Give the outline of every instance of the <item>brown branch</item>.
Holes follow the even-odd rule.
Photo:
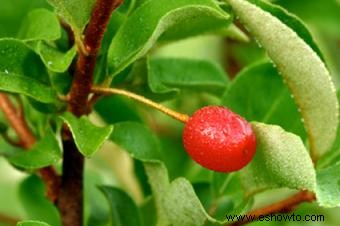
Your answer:
[[[78,117],[88,113],[88,99],[93,81],[93,75],[96,63],[96,59],[101,45],[102,39],[112,13],[122,2],[122,0],[96,0],[96,2],[91,17],[84,34],[84,41],[81,43],[77,42],[79,55],[77,61],[74,76],[69,94],[69,101],[68,110]],[[83,179],[84,159],[77,148],[68,128],[66,126],[63,131],[63,145],[64,149],[63,166],[63,173],[60,191],[57,205],[60,212],[63,226],[83,226]]]
[[[19,220],[20,219],[17,219],[13,217],[5,215],[0,213],[0,223],[5,223],[7,225],[11,225],[15,226]]]
[[[103,36],[112,13],[122,2],[122,0],[97,0],[89,23],[86,29],[85,33],[84,44],[86,52],[79,52],[79,57],[77,61],[76,70],[71,88],[70,94],[69,111],[78,116],[79,116],[87,112],[87,103],[93,81],[93,74],[95,67],[97,55],[98,54]]]
[[[254,221],[260,218],[260,216],[264,216],[272,214],[285,213],[290,212],[300,204],[304,202],[311,202],[315,201],[316,198],[314,193],[307,191],[302,191],[284,200],[256,210],[254,210],[246,214],[248,216],[253,216],[252,220]],[[236,226],[243,225],[249,223],[251,223],[251,221],[243,220],[245,221],[243,221],[236,222],[228,225],[232,226]]]
[[[64,151],[63,162],[63,169],[62,182],[58,202],[58,206],[60,213],[62,221],[63,226],[83,226],[83,181],[84,159],[78,150],[72,137],[68,128],[64,128],[63,147]]]
[[[36,141],[35,137],[31,131],[22,113],[21,109],[17,110],[5,93],[0,93],[0,107],[9,123],[14,130],[18,137],[20,141],[19,142],[22,147],[26,149],[30,149],[34,145]],[[59,188],[59,177],[55,171],[52,167],[46,167],[38,170],[39,175],[45,183],[47,187],[47,197],[53,202],[57,201],[56,200]]]

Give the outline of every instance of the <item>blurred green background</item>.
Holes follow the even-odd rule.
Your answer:
[[[259,48],[253,40],[246,43],[213,36],[201,36],[162,46],[154,50],[153,55],[158,56],[177,56],[204,59],[210,59],[216,61],[224,67],[231,79],[244,67],[266,57],[264,51]],[[340,86],[340,1],[332,0],[278,0],[273,2],[282,6],[302,19],[310,30],[323,53],[338,90]],[[108,152],[112,152],[112,143],[108,145],[92,159],[87,162],[86,181],[87,200],[94,204],[85,208],[87,212],[92,212],[100,220],[100,209],[105,200],[99,192],[94,189],[95,185],[103,183],[123,187],[137,202],[141,200],[141,189],[133,173],[132,160],[122,151],[115,147],[115,159],[108,158]],[[38,205],[41,200],[35,192],[42,186],[37,178],[31,178],[27,179],[28,175],[17,170],[10,166],[3,157],[0,157],[0,215],[10,216],[16,219],[26,219],[28,210],[24,210],[21,204],[24,200],[29,203]],[[51,8],[44,0],[0,0],[0,37],[15,37],[23,19],[32,8]],[[156,112],[150,115],[146,109],[138,105],[136,120],[147,121],[160,136],[164,145],[175,140],[179,146],[178,131],[182,130],[182,125]],[[321,214],[325,215],[325,222],[257,222],[250,225],[318,225],[323,226],[330,225],[335,226],[340,224],[340,208],[328,209],[318,208],[316,204],[303,204],[293,212],[302,215]],[[199,94],[182,93],[174,100],[166,103],[171,106],[175,106],[185,112],[190,113],[201,106],[215,103],[217,100],[210,96]],[[180,165],[189,169],[186,176],[193,181],[203,181],[207,172],[187,160],[186,154],[174,153],[178,156],[169,159],[173,166]],[[267,191],[255,198],[255,206],[260,206],[281,199],[292,191],[282,190]],[[132,108],[136,107],[130,101],[126,101],[128,107]],[[115,166],[117,162],[124,163],[124,168]],[[22,192],[26,192],[30,197],[23,197]],[[23,186],[22,180],[25,180],[27,187]],[[193,102],[192,95],[198,95]],[[46,213],[46,218],[54,218]],[[8,225],[0,222],[0,226]],[[154,121],[161,122],[155,125]],[[172,170],[169,164],[170,175]],[[96,202],[98,207],[95,212]],[[49,206],[45,202],[43,206]],[[172,177],[178,176],[173,173]],[[53,206],[48,207],[53,210]],[[30,211],[40,211],[32,209]]]

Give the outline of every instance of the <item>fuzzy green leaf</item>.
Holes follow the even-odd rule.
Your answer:
[[[222,104],[236,112],[244,117],[249,121],[258,121],[270,124],[275,124],[280,126],[286,131],[295,133],[305,140],[306,135],[300,115],[287,87],[283,83],[276,69],[272,64],[263,62],[264,63],[257,63],[247,67],[239,73],[229,86],[227,91],[222,99]]]
[[[83,116],[81,118],[77,118],[70,113],[66,111],[61,117],[69,127],[71,131],[77,147],[82,154],[87,157],[91,157],[101,146],[109,137],[113,130],[113,126],[98,127],[91,123],[87,117]]]
[[[318,168],[323,168],[328,167],[339,162],[340,162],[340,119],[339,122],[337,135],[335,141],[331,150],[325,154],[322,158],[318,160],[317,165]],[[337,97],[340,104],[340,90],[337,91]]]
[[[146,162],[145,161],[144,166],[153,195],[155,202],[157,213],[157,225],[169,225],[169,223],[168,216],[163,203],[163,198],[170,184],[168,176],[168,173],[167,169],[163,163],[159,162]]]
[[[50,226],[50,225],[44,222],[38,221],[34,221],[28,220],[26,221],[21,221],[16,224],[16,226]]]
[[[252,4],[244,0],[227,0],[232,7],[236,14],[253,35],[257,38],[259,42],[267,51],[269,55],[274,62],[294,96],[296,102],[301,110],[301,113],[304,119],[306,129],[309,137],[310,147],[313,155],[320,156],[326,152],[331,146],[335,138],[338,122],[338,104],[335,93],[335,89],[328,71],[321,59],[305,41],[293,30],[271,14]]]
[[[214,1],[210,0],[179,0],[175,1],[161,0],[150,0],[135,10],[128,18],[118,31],[110,46],[108,54],[108,58],[109,74],[113,76],[117,74],[134,61],[142,56],[154,45],[158,38],[170,39],[181,38],[199,34],[228,26],[230,17],[218,7]]]
[[[27,17],[22,21],[24,21],[18,34],[18,37],[26,41],[41,40],[55,40],[61,37],[61,31],[59,22],[57,16],[53,13],[45,9],[36,9],[29,13]]]
[[[136,205],[130,196],[129,196],[123,191],[117,188],[105,186],[101,186],[99,187],[107,199],[111,208],[111,225],[119,226],[123,226],[127,225],[132,226],[139,226],[141,225],[140,218],[140,214],[138,209]]]
[[[200,60],[173,58],[157,58],[149,60],[148,71],[148,83],[151,90],[156,93],[177,93],[181,89],[188,89],[208,92],[220,95],[224,92],[227,86],[228,82],[227,76],[224,72],[222,68],[212,62]]]
[[[255,193],[269,188],[286,187],[295,189],[315,191],[316,183],[316,177],[313,163],[303,143],[299,137],[291,133],[284,131],[281,127],[273,125],[267,125],[262,123],[254,122],[253,121],[252,126],[257,138],[257,150],[254,158],[250,164],[244,169],[240,173],[243,185],[248,194],[246,195],[251,195]]]
[[[10,92],[22,94],[31,97],[40,102],[47,103],[52,103],[56,101],[57,97],[56,92],[49,87],[42,83],[36,80],[26,76],[23,76],[5,72],[0,72],[0,90]]]
[[[316,192],[317,200],[320,206],[331,208],[336,207],[340,207],[340,163],[337,164],[332,166],[328,168],[322,169],[317,171],[317,190]]]
[[[71,0],[73,1],[67,0],[48,0],[48,1],[55,9],[57,13],[62,18],[70,25],[78,37],[81,37],[82,32],[88,22],[91,15],[92,9],[94,5],[95,1],[96,0]]]
[[[132,157],[142,161],[153,161],[161,159],[160,156],[160,146],[159,142],[156,137],[147,127],[142,124],[135,122],[122,122],[114,125],[115,127],[113,132],[111,135],[111,140],[126,150]]]
[[[50,46],[44,42],[39,42],[37,45],[36,51],[38,55],[40,55],[41,59],[47,68],[51,71],[61,73],[67,71],[67,70],[72,62],[72,61],[76,55],[76,50],[75,46],[70,49],[66,52],[62,52],[51,46]]]
[[[8,159],[12,164],[18,167],[30,170],[36,169],[44,167],[58,163],[62,158],[60,147],[56,138],[54,134],[50,131],[28,151],[24,151],[16,154]]]
[[[196,194],[190,182],[183,178],[178,178],[172,182],[168,190],[164,195],[164,206],[167,213],[170,221],[173,225],[178,226],[184,225],[189,226],[194,226],[203,225],[208,219],[214,223],[214,220],[208,216]]]
[[[167,170],[164,164],[160,162],[145,162],[144,165],[153,193],[157,209],[158,219],[157,225],[169,225],[180,226],[184,225],[189,226],[202,226],[209,221],[209,225],[223,225],[223,223],[212,218],[207,214],[195,192],[191,184],[185,178],[179,178],[170,183]]]

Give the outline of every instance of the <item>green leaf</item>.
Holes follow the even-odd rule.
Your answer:
[[[62,52],[55,48],[49,45],[42,41],[40,41],[37,45],[36,50],[37,54],[41,57],[41,59],[47,68],[51,71],[61,73],[67,71],[74,58],[76,55],[76,50],[75,46],[74,46],[66,52]]]
[[[226,89],[228,82],[227,76],[221,67],[215,63],[203,60],[184,59],[176,58],[157,58],[149,60],[148,71],[148,82],[151,90],[156,93],[168,93],[172,92],[176,93],[183,89],[188,89],[209,92],[220,96]]]
[[[239,28],[235,25],[231,23],[229,27],[218,32],[216,33],[225,36],[233,40],[241,42],[249,42],[250,40],[250,39],[245,32],[244,32]]]
[[[317,188],[316,192],[317,200],[320,206],[327,207],[327,208],[340,207],[340,163],[337,164],[332,166],[328,168],[322,169],[317,171]]]
[[[246,211],[251,206],[252,202],[252,197],[247,197],[245,193],[246,193],[242,187],[241,179],[239,175],[240,171],[233,173],[229,174],[213,172],[213,176],[211,182],[212,189],[212,193],[216,203],[217,208],[215,212],[214,217],[218,217],[222,216],[225,220],[225,213],[232,214],[239,214]]]
[[[95,1],[96,0],[71,0],[73,1],[67,0],[48,0],[48,1],[55,9],[57,13],[63,19],[71,26],[76,35],[80,38],[83,30],[88,22],[91,15],[92,9],[94,5]]]
[[[340,162],[340,119],[339,121],[338,130],[337,134],[336,139],[331,150],[325,154],[322,158],[318,160],[317,165],[318,168],[324,168]],[[337,97],[340,104],[340,90],[338,90],[337,95]]]
[[[305,1],[280,0],[275,3],[279,4],[289,11],[297,15],[309,24],[311,25],[324,35],[328,34],[336,36],[339,36],[340,34],[338,27],[340,20],[340,7],[339,0],[331,1],[308,1],[307,5]]]
[[[29,1],[15,0],[1,0],[0,15],[0,37],[16,37],[18,30],[20,27],[24,19],[30,11],[31,11],[37,8],[43,8],[48,7],[46,1],[42,0],[33,0]]]
[[[284,131],[281,127],[273,125],[267,125],[262,123],[254,122],[253,121],[252,126],[257,138],[257,150],[254,158],[249,165],[240,172],[244,188],[247,192],[248,196],[268,188],[286,187],[294,189],[315,191],[316,185],[316,176],[312,161],[300,138],[294,134]]]
[[[26,41],[41,40],[55,40],[61,38],[61,31],[59,22],[57,16],[53,13],[45,9],[37,9],[30,12],[24,20],[20,30],[17,37]]]
[[[113,76],[117,74],[137,59],[144,55],[155,43],[160,36],[166,39],[182,38],[214,30],[228,26],[230,17],[218,7],[214,1],[210,0],[179,0],[175,1],[161,0],[150,0],[135,10],[128,18],[118,31],[110,46],[108,54],[108,58],[109,74]]]
[[[12,164],[18,167],[31,170],[41,168],[58,163],[62,158],[60,147],[56,138],[54,134],[49,130],[46,135],[39,141],[29,150],[24,152],[21,152],[10,157],[9,160]]]
[[[110,210],[110,206],[108,204],[107,199],[103,194],[98,188],[98,185],[102,184],[107,183],[107,178],[103,174],[104,170],[97,168],[90,169],[90,167],[85,169],[84,178],[84,207],[85,209],[84,216],[87,220],[85,226],[109,226],[110,218],[111,214]],[[96,166],[102,166],[103,162],[99,159],[93,159]]]
[[[34,221],[28,220],[26,221],[21,221],[16,224],[16,226],[50,226],[50,225],[44,222],[38,221]]]
[[[157,212],[155,205],[154,199],[151,197],[147,198],[146,198],[144,202],[141,204],[140,209],[142,221],[142,225],[152,226],[156,226],[156,219],[157,217],[155,213]]]
[[[70,112],[65,112],[61,117],[69,127],[71,131],[77,147],[82,154],[87,157],[91,157],[101,146],[109,137],[113,130],[113,126],[98,127],[91,123],[87,117],[83,116],[80,118],[75,117]]]
[[[35,175],[31,175],[23,180],[20,185],[18,192],[20,201],[29,219],[33,219],[45,222],[53,226],[57,226],[61,225],[60,218],[57,208],[46,198],[45,193],[45,186],[43,182],[39,177]]]
[[[162,162],[146,162],[145,161],[144,166],[153,195],[155,202],[157,213],[157,225],[169,225],[168,215],[165,209],[163,202],[163,197],[167,190],[170,185],[167,168],[165,166]]]
[[[159,162],[145,162],[144,164],[153,193],[157,209],[158,219],[157,225],[169,225],[180,226],[184,225],[189,226],[199,226],[209,221],[210,225],[222,224],[222,223],[210,217],[204,209],[191,184],[185,178],[179,178],[170,183],[167,170],[163,163]]]
[[[178,178],[172,182],[168,190],[164,195],[164,206],[167,213],[170,221],[173,225],[178,226],[184,225],[189,226],[194,226],[203,225],[207,219],[214,220],[208,216],[194,191],[192,186],[186,179],[182,178]]]
[[[23,76],[11,73],[10,73],[6,71],[4,72],[0,72],[0,90],[10,92],[22,94],[31,97],[36,100],[40,102],[47,103],[52,103],[56,101],[57,97],[56,92],[49,87],[39,81],[36,80],[26,76]]]
[[[114,125],[114,130],[111,136],[112,141],[126,150],[132,157],[142,161],[153,161],[161,159],[160,152],[160,146],[159,142],[157,138],[147,127],[140,123],[134,122],[122,122]]]
[[[283,23],[292,29],[301,38],[315,51],[322,60],[324,60],[324,58],[318,46],[314,40],[311,34],[307,28],[303,21],[293,14],[288,12],[288,11],[281,7],[262,0],[251,0],[249,1],[276,17]]]
[[[280,126],[285,130],[297,134],[305,141],[306,133],[300,118],[301,117],[297,109],[297,107],[290,95],[288,88],[284,85],[277,71],[271,63],[260,62],[247,67],[239,73],[229,86],[227,91],[222,99],[222,104],[226,106],[244,117],[249,121],[258,121],[270,124],[275,124]]]
[[[140,218],[140,214],[138,209],[136,205],[130,196],[129,196],[123,191],[117,188],[105,186],[100,186],[99,189],[103,192],[109,203],[111,208],[111,225],[119,226],[123,226],[127,225],[132,226],[137,226],[141,225]]]
[[[276,65],[295,98],[304,119],[306,129],[309,137],[310,147],[314,157],[318,157],[325,153],[331,146],[335,138],[338,122],[338,104],[335,93],[335,89],[328,71],[321,59],[305,41],[294,31],[286,25],[282,23],[279,19],[264,11],[260,8],[244,0],[228,0],[236,14],[244,24],[265,48],[269,55]]]
[[[8,39],[0,39],[0,72],[22,75],[35,79],[44,83],[49,84],[49,77],[44,65],[39,58],[37,54],[23,42],[15,39],[11,39],[7,38]]]
[[[138,114],[137,110],[136,109],[135,102],[132,102],[123,97],[112,95],[114,96],[110,96],[104,97],[97,101],[95,105],[95,109],[98,114],[109,124],[111,124],[124,121],[135,121],[140,122],[141,118]]]

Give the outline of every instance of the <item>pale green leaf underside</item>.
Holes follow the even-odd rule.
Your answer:
[[[144,4],[131,14],[131,15],[119,29],[109,48],[108,55],[109,74],[113,76],[117,74],[134,61],[145,54],[155,43],[159,37],[163,35],[166,39],[178,38],[178,35],[184,36],[182,38],[217,29],[228,25],[230,16],[224,12],[218,7],[214,1],[208,0],[178,0],[174,1],[160,0],[151,0]],[[185,30],[175,30],[189,28]]]
[[[22,94],[30,97],[40,102],[47,103],[52,103],[56,101],[57,97],[56,92],[49,87],[42,83],[36,80],[29,77],[15,74],[9,73],[7,71],[3,72],[0,72],[0,90],[9,92]]]
[[[250,164],[239,173],[242,178],[243,185],[249,196],[250,195],[269,188],[286,187],[294,189],[315,191],[316,183],[316,177],[313,163],[300,138],[294,134],[285,131],[279,126],[263,124],[264,123],[253,122],[252,126],[257,138],[257,150],[254,158]]]
[[[169,225],[169,222],[167,213],[165,208],[163,204],[163,201],[164,195],[170,185],[167,168],[166,168],[164,164],[160,162],[145,162],[144,165],[145,170],[148,177],[148,181],[151,187],[151,188],[157,209],[157,225]]]
[[[269,55],[276,65],[295,98],[300,109],[305,122],[305,126],[309,137],[310,147],[314,155],[320,156],[326,152],[331,146],[335,138],[338,121],[338,104],[335,93],[335,89],[328,71],[322,61],[314,51],[291,29],[269,13],[264,11],[260,8],[244,0],[227,0],[230,4],[238,17],[263,46],[267,51]]]
[[[201,203],[189,181],[184,178],[178,178],[170,183],[167,170],[164,164],[160,162],[145,162],[144,165],[155,200],[157,208],[158,220],[157,225],[192,226],[215,225],[223,225],[227,222],[222,222],[214,219],[208,215]]]
[[[101,146],[109,137],[113,130],[113,126],[98,127],[91,123],[87,117],[83,116],[81,118],[77,118],[70,113],[66,111],[61,117],[69,127],[71,131],[77,147],[82,154],[87,157],[91,157]]]
[[[28,15],[24,20],[19,32],[18,33],[18,37],[26,41],[41,40],[55,40],[61,37],[61,31],[59,22],[57,17],[54,13],[49,11],[45,9],[36,9],[28,14]]]
[[[50,226],[49,224],[39,221],[33,221],[30,220],[26,221],[21,221],[16,224],[16,226]]]
[[[328,168],[319,170],[317,172],[317,192],[316,190],[317,202],[318,202],[320,206],[331,208],[336,207],[340,207],[340,163],[337,164],[332,166]]]
[[[60,147],[56,138],[54,134],[50,130],[44,137],[33,146],[30,150],[21,152],[9,158],[9,161],[16,166],[22,168],[30,170],[36,169],[44,167],[55,164],[61,160],[61,152]]]
[[[70,24],[72,28],[78,37],[81,37],[82,32],[86,25],[89,20],[95,1],[96,0],[48,0],[49,3],[54,7],[56,11],[61,17],[63,19],[69,24]]]
[[[180,226],[184,225],[189,226],[196,226],[203,225],[208,219],[211,220],[203,207],[192,186],[189,181],[183,178],[178,178],[172,182],[164,195],[164,204],[165,210],[172,225],[176,226]]]
[[[151,90],[156,93],[177,93],[182,89],[186,89],[209,92],[214,94],[221,95],[226,89],[228,82],[227,76],[224,72],[222,68],[212,62],[201,60],[174,58],[156,58],[149,61],[148,70],[148,83]]]

